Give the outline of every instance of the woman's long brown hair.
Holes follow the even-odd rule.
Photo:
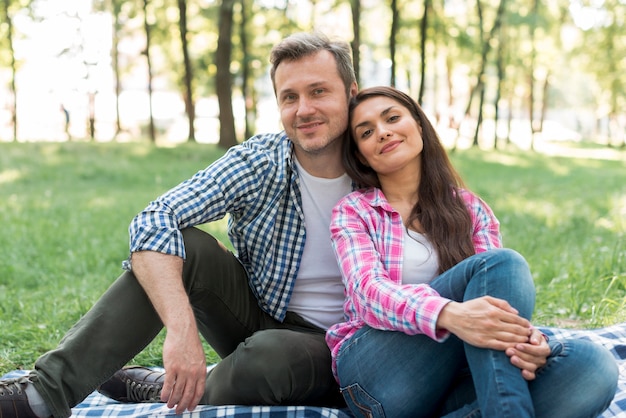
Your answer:
[[[464,187],[463,181],[452,165],[436,131],[419,105],[408,95],[394,88],[388,87],[372,87],[361,91],[351,100],[349,108],[350,122],[357,106],[366,100],[375,97],[382,96],[392,99],[407,109],[422,128],[423,145],[420,183],[418,187],[418,202],[412,210],[410,218],[406,220],[406,225],[410,225],[414,220],[418,220],[437,252],[439,259],[439,273],[443,272],[475,253],[472,238],[472,219],[465,204],[457,189]],[[361,187],[380,187],[378,176],[372,168],[362,163],[358,157],[359,152],[350,128],[350,138],[344,141],[342,157],[345,168],[349,176]]]

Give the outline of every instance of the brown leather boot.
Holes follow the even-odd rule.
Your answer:
[[[165,378],[165,373],[152,370],[148,368],[139,366],[128,366],[116,372],[112,377],[97,388],[98,392],[110,398],[120,402],[131,403],[156,403],[161,402],[160,397],[161,392]]]
[[[26,386],[31,383],[27,376],[23,376],[24,377],[0,380],[0,418],[38,418],[32,410],[28,402],[28,399],[25,390]]]

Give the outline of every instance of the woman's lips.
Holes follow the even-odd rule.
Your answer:
[[[380,153],[382,154],[393,150],[394,149],[398,146],[399,146],[402,141],[392,141],[381,148]]]

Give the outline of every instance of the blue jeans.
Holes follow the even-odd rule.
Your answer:
[[[341,349],[337,359],[338,376],[344,397],[351,410],[356,416],[381,417],[509,417],[595,417],[608,407],[615,393],[618,375],[617,366],[611,354],[601,346],[582,340],[550,341],[551,354],[533,382],[524,380],[519,369],[512,365],[504,352],[474,347],[452,335],[446,341],[439,343],[424,335],[407,335],[402,332],[377,330],[366,326],[358,331]],[[431,284],[441,295],[459,302],[487,295],[507,300],[524,317],[530,319],[534,304],[535,293],[532,278],[525,260],[513,250],[499,249],[472,256],[436,278]]]

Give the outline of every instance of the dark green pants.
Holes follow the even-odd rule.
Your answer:
[[[222,359],[207,376],[206,387],[201,403],[215,405],[233,404],[248,405],[269,405],[288,404],[336,406],[340,396],[331,371],[330,353],[324,339],[324,331],[305,321],[296,314],[290,313],[282,324],[261,310],[249,287],[246,272],[233,254],[210,235],[194,228],[183,231],[187,256],[184,266],[183,281],[195,313],[199,331]],[[132,273],[124,272],[95,304],[64,337],[57,348],[38,358],[31,378],[56,418],[70,416],[70,408],[79,403],[99,385],[130,360],[155,338],[163,326],[145,293]]]

